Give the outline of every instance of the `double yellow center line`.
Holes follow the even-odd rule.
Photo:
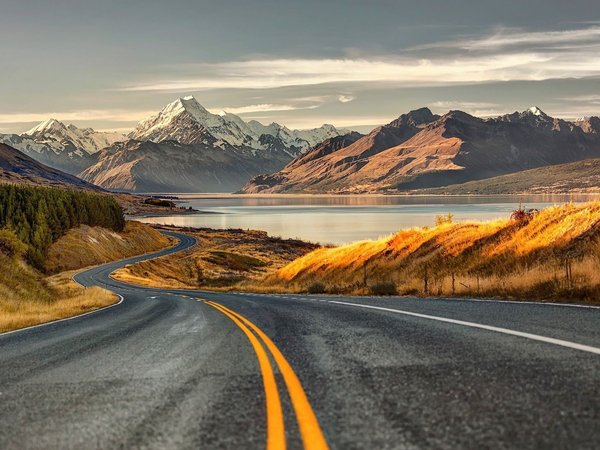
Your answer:
[[[267,353],[261,341],[271,354],[281,373],[288,391],[292,405],[294,409],[302,440],[305,450],[324,450],[328,449],[327,443],[300,381],[290,365],[281,352],[269,337],[259,328],[246,318],[226,307],[211,301],[205,301],[205,303],[217,309],[229,318],[242,330],[249,340],[257,356],[264,384],[267,416],[267,450],[284,450],[286,446],[285,431],[281,402],[272,366]]]

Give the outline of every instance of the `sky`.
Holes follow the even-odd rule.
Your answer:
[[[404,112],[427,105],[436,114],[458,109],[480,116],[492,116],[536,106],[553,116],[569,119],[600,114],[600,0],[497,0],[411,1],[365,0],[241,1],[174,0],[158,2],[135,0],[0,0],[0,133],[22,132],[48,117],[95,129],[125,131],[178,97],[192,95],[211,112],[227,111],[265,123],[278,122],[293,128],[317,127],[323,123],[364,131],[390,121]]]

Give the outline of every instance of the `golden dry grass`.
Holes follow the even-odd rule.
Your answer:
[[[9,272],[15,281],[7,282],[6,275],[0,276],[0,332],[4,332],[68,317],[74,316],[113,304],[119,299],[116,295],[106,290],[96,287],[85,289],[71,280],[71,272],[61,274],[46,278],[37,273],[20,261],[0,255],[0,266],[5,274]],[[16,284],[20,285],[18,289],[11,288]]]
[[[242,230],[182,229],[189,234],[196,236],[199,242],[197,246],[183,253],[174,254],[128,266],[115,272],[113,276],[122,281],[153,287],[174,288],[195,288],[224,289],[237,288],[245,283],[257,282],[300,256],[319,246],[296,240],[287,240],[271,237],[262,231]]]
[[[254,287],[263,290],[306,291],[312,283],[322,283],[329,293],[369,294],[375,284],[392,283],[400,294],[487,296],[600,302],[600,202],[579,205],[571,204],[544,209],[527,224],[506,220],[481,223],[444,224],[434,227],[402,230],[390,237],[376,241],[366,241],[334,248],[318,249],[290,263]]]
[[[51,245],[45,264],[45,272],[50,273],[55,273],[67,270],[72,270],[162,249],[172,244],[172,239],[162,234],[150,226],[134,221],[127,221],[124,231],[119,233],[97,227],[82,226],[71,230],[64,236]]]
[[[157,250],[172,245],[172,239],[165,236],[149,226],[136,222],[128,221],[123,233],[116,233],[106,229],[83,226],[71,230],[51,246],[45,268],[48,273],[61,272],[48,278],[17,257],[10,257],[0,252],[0,332],[16,329],[67,317],[73,316],[115,303],[118,297],[108,291],[96,287],[85,289],[71,280],[72,270]]]

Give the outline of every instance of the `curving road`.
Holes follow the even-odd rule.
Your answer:
[[[120,304],[88,315],[0,336],[0,449],[231,448],[235,449],[288,448],[392,449],[437,448],[600,448],[600,309],[491,301],[402,298],[348,298],[329,296],[267,295],[148,289],[116,282],[108,274],[125,264],[189,248],[195,241],[186,235],[172,234],[182,239],[177,247],[80,272],[75,279],[84,285],[103,285],[125,298]]]

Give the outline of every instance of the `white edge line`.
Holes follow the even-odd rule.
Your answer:
[[[423,314],[389,308],[336,301],[331,300],[330,303],[353,306],[378,310],[433,320],[476,328],[497,332],[552,344],[578,350],[600,355],[600,348],[549,337],[498,327],[471,322]]]
[[[103,307],[77,315],[69,317],[58,319],[51,321],[18,329],[0,333],[0,337],[7,335],[16,333],[57,323],[75,319],[109,309],[110,308],[120,305],[124,301],[124,297],[122,295],[112,292],[120,298],[119,302]]]
[[[355,296],[356,299],[378,299],[407,300],[425,300],[434,301],[457,302],[475,302],[488,303],[511,304],[523,305],[546,306],[574,308],[591,309],[600,309],[600,306],[594,305],[588,305],[573,303],[562,303],[552,302],[517,300],[492,299],[488,298],[448,297],[428,297],[392,296],[388,297],[380,296]],[[336,294],[297,294],[302,296],[296,299],[302,299],[314,297],[339,298],[345,296]],[[261,294],[250,292],[242,292],[238,295],[255,295],[273,297],[281,297],[287,294]],[[346,296],[346,298],[352,298],[352,296]]]

